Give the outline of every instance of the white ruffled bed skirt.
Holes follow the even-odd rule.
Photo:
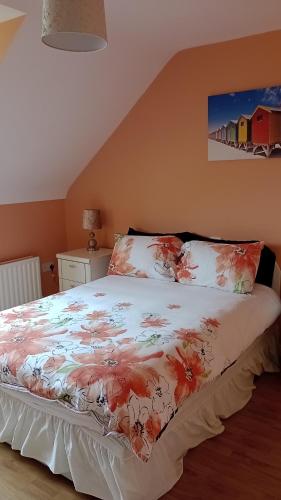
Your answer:
[[[213,382],[207,385],[199,392],[188,399],[171,422],[155,446],[150,460],[147,464],[143,463],[132,454],[130,450],[116,440],[101,436],[96,432],[69,422],[52,412],[46,412],[19,399],[14,392],[0,389],[0,441],[10,443],[12,448],[20,451],[22,455],[33,458],[47,465],[53,473],[64,475],[73,481],[76,490],[106,500],[156,500],[173,487],[183,473],[183,457],[189,448],[193,448],[206,439],[220,434],[224,429],[222,421],[246,405],[251,397],[254,388],[253,379],[255,375],[259,375],[264,371],[279,371],[279,321],[269,331],[260,337],[241,356],[237,362]]]

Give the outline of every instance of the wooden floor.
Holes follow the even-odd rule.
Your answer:
[[[184,474],[181,479],[171,492],[164,496],[162,500],[281,500],[281,374],[265,374],[257,382],[257,389],[251,402],[241,411],[226,421],[226,430],[222,435],[207,441],[188,453],[184,463]],[[64,479],[51,474],[48,469],[32,460],[20,457],[19,453],[12,451],[8,445],[0,445],[0,500],[88,500],[92,498],[75,492],[71,483]]]

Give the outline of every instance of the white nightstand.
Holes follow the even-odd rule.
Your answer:
[[[80,249],[62,253],[56,255],[58,260],[59,284],[60,291],[65,291],[80,285],[106,276],[110,260],[113,250],[102,248],[94,252],[89,252],[85,249]]]

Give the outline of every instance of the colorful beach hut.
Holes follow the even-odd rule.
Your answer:
[[[229,144],[233,145],[237,145],[237,120],[233,120],[229,121],[226,127],[226,142]]]
[[[209,133],[209,139],[215,140],[216,138],[216,131],[213,131]]]
[[[281,108],[265,106],[258,106],[253,114],[252,119],[252,142],[254,146],[254,154],[260,147],[265,152],[266,156],[270,156],[273,149],[279,144],[281,145]]]
[[[221,141],[224,142],[226,141],[226,127],[224,124],[221,128]]]
[[[248,147],[251,143],[251,116],[245,114],[240,116],[237,127],[238,127],[238,141],[239,147],[244,147],[247,149]]]

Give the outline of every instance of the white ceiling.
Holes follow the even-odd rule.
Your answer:
[[[186,0],[105,0],[106,7],[109,47],[102,52],[86,54],[76,54],[57,51],[43,45],[40,40],[41,0],[2,0],[4,4],[26,12],[28,16],[0,67],[0,204],[49,199],[64,198],[70,186],[79,173],[100,148],[171,56],[181,49],[235,38],[281,28],[281,0],[275,0]]]

